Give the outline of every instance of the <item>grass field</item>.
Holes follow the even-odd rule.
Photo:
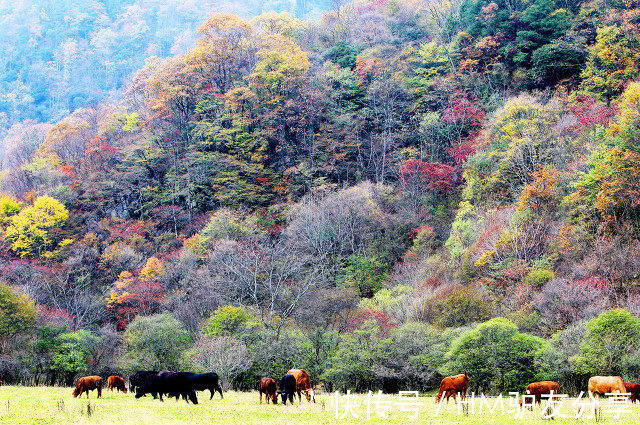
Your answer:
[[[161,402],[148,397],[136,400],[132,394],[113,393],[104,390],[102,399],[96,399],[96,392],[92,391],[89,398],[76,399],[71,396],[72,388],[1,386],[0,391],[0,424],[137,424],[222,424],[226,425],[243,424],[321,424],[344,425],[380,423],[387,424],[431,424],[435,425],[458,424],[517,424],[530,425],[551,423],[541,418],[541,408],[525,412],[523,417],[514,419],[514,413],[506,413],[510,408],[508,397],[504,401],[505,413],[501,413],[499,406],[491,415],[485,406],[483,412],[479,413],[480,398],[475,399],[475,413],[467,416],[458,413],[456,405],[452,401],[448,406],[443,402],[436,417],[436,405],[433,397],[420,397],[417,418],[411,419],[413,412],[402,411],[400,406],[393,404],[399,402],[398,394],[385,399],[391,403],[387,412],[388,419],[381,418],[375,404],[371,404],[370,419],[367,419],[367,407],[363,403],[366,395],[357,395],[356,402],[359,406],[351,410],[360,417],[354,418],[345,407],[346,401],[344,397],[339,401],[337,414],[330,394],[320,394],[316,396],[317,403],[309,404],[303,399],[303,404],[285,405],[260,405],[258,392],[243,393],[227,392],[223,401],[218,395],[210,401],[208,392],[198,394],[200,404],[194,405],[172,399]],[[603,424],[629,424],[640,423],[640,405],[625,404],[629,411],[621,413],[620,419],[615,419],[615,413],[607,411],[608,401],[603,401]],[[588,419],[584,417],[578,420],[572,417],[554,420],[555,424],[595,423],[595,419]],[[559,413],[574,416],[579,408],[572,404],[574,400],[566,400]],[[496,399],[488,399],[492,406]],[[407,409],[415,408],[407,405]]]

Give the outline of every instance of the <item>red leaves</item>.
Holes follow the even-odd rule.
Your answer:
[[[457,168],[444,164],[435,162],[428,163],[418,159],[410,159],[401,164],[399,171],[400,175],[400,181],[404,189],[411,185],[425,184],[427,188],[439,195],[445,195],[451,193],[454,189],[461,181],[461,174]]]
[[[347,331],[350,332],[361,328],[364,323],[369,320],[374,320],[379,328],[379,337],[384,338],[388,337],[390,330],[398,326],[392,317],[382,311],[371,309],[366,309],[358,312],[354,318],[350,320],[347,326]]]
[[[575,103],[569,107],[571,111],[579,122],[579,124],[573,127],[577,131],[583,131],[592,128],[597,125],[601,125],[606,126],[617,113],[618,109],[616,105],[608,106],[598,101],[598,97],[578,96]]]

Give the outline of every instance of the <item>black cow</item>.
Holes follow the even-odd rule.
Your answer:
[[[219,384],[219,379],[217,374],[212,372],[208,373],[198,373],[184,372],[188,380],[194,390],[200,391],[209,390],[210,392],[210,401],[217,390],[221,394],[221,399],[225,398],[223,396],[222,390]]]
[[[292,405],[293,404],[293,400],[296,389],[296,379],[292,374],[287,374],[283,376],[280,382],[280,393],[282,397],[282,403],[286,405],[287,397]]]
[[[176,397],[177,400],[181,395],[188,404],[188,398],[194,404],[198,404],[196,393],[184,372],[180,372],[162,371],[155,375],[149,375],[146,380],[143,386],[136,388],[136,398],[140,398],[146,394],[155,392],[159,394],[160,401],[163,401],[162,395],[167,393],[169,397]]]
[[[130,391],[134,394],[136,387],[140,387],[144,385],[148,376],[152,375],[156,375],[159,371],[142,371],[142,370],[130,375],[129,380]],[[157,398],[157,393],[152,393],[154,398]]]

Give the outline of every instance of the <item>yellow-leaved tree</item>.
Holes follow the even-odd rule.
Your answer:
[[[54,198],[47,196],[37,197],[32,206],[27,206],[11,217],[10,223],[5,232],[6,239],[11,242],[11,249],[22,258],[33,258],[45,256],[56,248],[60,248],[71,243],[69,239],[61,240],[58,230],[66,223],[69,214],[64,205]]]

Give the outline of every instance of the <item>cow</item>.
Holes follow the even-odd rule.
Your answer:
[[[291,369],[286,373],[293,375],[296,379],[296,391],[299,398],[299,402],[301,402],[301,393],[304,393],[307,400],[309,402],[313,401],[315,404],[315,395],[314,391],[311,386],[310,379],[308,374],[305,370],[299,369]]]
[[[144,385],[148,376],[152,375],[156,375],[159,371],[147,371],[141,370],[129,376],[129,386],[132,393],[136,393],[136,387],[140,387]],[[155,400],[157,397],[157,393],[153,392],[152,394]]]
[[[127,392],[127,388],[126,388],[124,379],[118,376],[109,376],[107,379],[107,389],[111,391],[115,388],[116,390],[121,391],[126,394]]]
[[[260,400],[260,404],[262,404],[262,396],[264,392],[266,403],[269,404],[269,399],[271,399],[273,404],[277,404],[277,392],[276,383],[273,378],[267,377],[261,379],[259,386]]]
[[[618,376],[594,376],[589,379],[588,390],[594,395],[598,394],[598,398],[606,393],[615,393],[617,390],[621,393],[625,393],[626,391],[622,378]]]
[[[103,383],[103,379],[99,376],[88,376],[79,378],[77,385],[72,394],[74,398],[80,396],[80,398],[85,391],[89,399],[89,390],[97,389],[98,394],[97,398],[101,398],[101,394]]]
[[[280,382],[280,389],[279,393],[281,394],[283,404],[285,405],[288,398],[291,404],[293,404],[294,395],[296,391],[296,378],[291,374],[285,374]]]
[[[532,383],[527,386],[525,393],[530,396],[534,396],[535,403],[541,406],[541,399],[543,394],[551,394],[552,390],[554,395],[559,393],[559,383],[552,381],[541,381]],[[523,399],[520,400],[520,406],[524,405],[523,404]]]
[[[159,394],[160,401],[163,401],[163,394],[168,394],[169,397],[176,397],[177,400],[181,395],[188,403],[189,399],[194,404],[198,404],[196,392],[191,385],[185,373],[181,372],[162,371],[157,374],[152,374],[148,376],[143,386],[136,387],[136,399],[153,392]]]
[[[637,401],[640,401],[640,384],[636,383],[630,383],[624,382],[625,390],[626,392],[631,394],[630,398],[633,404]]]
[[[466,400],[466,392],[468,388],[469,382],[469,378],[465,371],[465,373],[447,377],[443,378],[441,382],[439,392],[436,396],[435,403],[439,403],[442,397],[447,397],[447,405],[450,396],[453,396],[455,402],[457,405],[456,397],[456,393],[459,392],[461,400]]]
[[[219,379],[217,374],[212,372],[206,373],[197,373],[185,372],[186,377],[194,390],[200,391],[209,390],[210,392],[210,401],[217,390],[221,394],[221,399],[225,398],[223,396],[222,390],[219,384]]]

